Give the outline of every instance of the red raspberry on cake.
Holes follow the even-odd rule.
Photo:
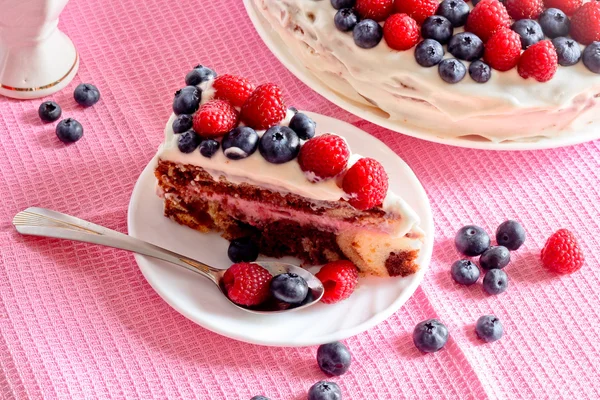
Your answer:
[[[298,159],[301,168],[304,172],[314,176],[313,181],[335,177],[345,169],[350,155],[350,151],[346,142],[342,137],[331,134],[326,134],[309,140],[302,146],[299,154]]]
[[[517,66],[521,55],[521,40],[519,34],[507,28],[502,28],[491,36],[491,37],[485,45],[484,59],[492,68],[501,71],[507,71]]]
[[[239,121],[239,115],[237,111],[229,102],[222,100],[211,100],[200,107],[198,111],[194,114],[193,121],[193,128],[195,132],[205,137],[218,137],[223,135],[237,126]]]
[[[572,37],[579,42],[585,45],[591,44],[592,42],[600,40],[600,2],[596,1],[590,1],[579,8],[574,14],[571,20],[571,28],[570,32]]]
[[[520,76],[526,79],[531,77],[540,82],[550,81],[556,72],[558,67],[558,58],[556,50],[554,46],[550,40],[545,40],[535,44],[530,47],[522,54],[518,64],[518,72]]]
[[[412,48],[418,43],[420,36],[420,30],[416,21],[406,14],[394,14],[385,21],[383,28],[384,38],[389,47],[395,50],[403,51]]]
[[[276,125],[284,119],[287,110],[283,98],[281,90],[277,85],[270,83],[266,83],[258,86],[242,106],[241,115],[242,120],[249,126],[257,130],[264,130]]]
[[[569,16],[573,15],[583,4],[583,0],[544,0],[544,4],[546,8],[556,8],[561,10]]]
[[[215,98],[229,101],[234,107],[241,107],[255,89],[254,85],[250,81],[243,77],[227,74],[218,76],[214,81],[213,86],[215,90]]]
[[[537,19],[540,15],[544,9],[544,5],[542,0],[505,0],[504,4],[510,17],[516,20],[525,19]]]
[[[394,0],[357,0],[354,8],[362,19],[372,19],[379,22],[385,20],[392,12]]]
[[[547,241],[541,253],[541,257],[544,267],[552,271],[565,274],[574,272],[580,269],[584,263],[584,256],[573,233],[566,229],[560,229],[551,236]]]
[[[465,26],[465,30],[473,33],[486,42],[499,29],[504,27],[509,28],[511,23],[510,17],[504,5],[497,0],[481,0],[470,13]]]
[[[325,291],[321,301],[327,304],[331,304],[339,302],[348,298],[354,291],[358,281],[358,270],[354,264],[349,261],[342,260],[329,263],[322,267],[320,271],[315,276],[323,283]]]
[[[270,285],[272,278],[271,273],[264,268],[254,263],[243,263],[233,264],[224,274],[222,281],[228,296],[234,303],[245,306],[256,306],[266,301],[270,295]]]
[[[344,177],[342,184],[343,190],[350,196],[349,203],[356,208],[360,210],[367,210],[381,204],[386,197],[389,185],[387,173],[381,164],[377,161],[371,158],[362,158],[349,168]]]
[[[399,13],[403,13],[408,15],[412,18],[420,25],[430,16],[434,15],[440,3],[436,0],[396,0],[394,4],[394,12]]]

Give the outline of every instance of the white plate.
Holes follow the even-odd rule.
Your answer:
[[[251,314],[238,309],[229,303],[212,283],[191,272],[158,260],[136,255],[136,260],[143,274],[149,283],[166,302],[186,317],[209,330],[234,339],[257,344],[279,346],[305,346],[321,344],[346,338],[362,332],[383,321],[400,308],[414,292],[420,283],[428,267],[432,254],[434,231],[432,214],[426,193],[411,169],[391,150],[377,139],[350,124],[318,114],[308,113],[317,123],[317,132],[338,132],[344,135],[352,149],[360,149],[361,155],[375,158],[383,164],[390,177],[390,188],[395,192],[403,195],[405,199],[416,211],[422,220],[422,227],[426,234],[426,240],[418,261],[420,272],[406,278],[379,279],[375,278],[361,279],[356,290],[349,299],[334,305],[318,304],[307,309],[271,316]],[[155,193],[156,180],[153,174],[155,163],[154,159],[143,171],[136,184],[130,201],[128,213],[128,229],[130,235],[202,261],[219,268],[226,268],[231,264],[227,256],[228,242],[216,234],[204,234],[178,224],[163,216],[162,201]]]
[[[472,137],[464,138],[451,138],[439,137],[429,131],[386,118],[372,108],[359,105],[338,94],[325,85],[306,68],[289,52],[288,48],[277,33],[273,30],[268,22],[257,10],[252,0],[244,0],[244,5],[253,24],[259,35],[270,50],[288,70],[309,87],[333,103],[363,119],[388,129],[414,137],[443,144],[469,148],[495,150],[529,150],[553,148],[567,146],[582,143],[600,138],[600,127],[588,125],[585,130],[581,130],[577,134],[557,136],[550,138],[543,138],[532,141],[509,141],[497,143],[486,140],[482,138],[478,140]]]

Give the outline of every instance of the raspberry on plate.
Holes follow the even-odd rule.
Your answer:
[[[520,76],[526,79],[531,77],[540,82],[550,81],[556,72],[558,67],[558,58],[556,50],[550,40],[544,40],[528,48],[522,55],[518,65],[518,72]]]
[[[544,267],[552,271],[565,274],[574,272],[580,269],[584,263],[584,256],[573,233],[566,229],[560,229],[552,235],[547,241],[541,253],[541,257]]]
[[[537,19],[540,15],[544,9],[544,5],[542,0],[505,0],[504,3],[508,13],[512,18],[516,20],[527,19]]]
[[[347,299],[353,292],[358,281],[358,270],[352,262],[344,260],[340,260],[329,263],[322,267],[320,271],[315,275],[324,285],[325,291],[321,301],[327,304],[332,304]]]
[[[546,8],[554,8],[558,9],[562,11],[566,14],[570,16],[574,14],[583,4],[583,0],[544,0],[544,4]]]
[[[574,14],[571,20],[571,36],[579,42],[585,45],[591,44],[592,42],[600,40],[600,2],[596,1],[590,1],[579,8]]]
[[[239,115],[237,111],[229,102],[222,100],[211,100],[200,107],[200,109],[194,114],[193,127],[194,131],[205,137],[217,137],[223,135],[236,127],[239,121]]]
[[[227,74],[218,76],[214,81],[213,86],[215,90],[215,98],[229,101],[234,107],[241,107],[254,90],[254,86],[250,81],[243,77]]]
[[[245,306],[256,306],[266,301],[270,295],[270,284],[273,277],[269,271],[257,264],[241,262],[233,265],[223,274],[223,284],[230,300],[237,304]]]
[[[396,0],[394,4],[394,13],[403,13],[408,15],[416,21],[420,25],[429,17],[434,15],[440,3],[436,0]]]
[[[481,0],[470,13],[466,23],[465,30],[473,33],[480,37],[486,43],[494,33],[503,27],[509,28],[511,21],[505,6],[497,0]]]
[[[520,35],[508,28],[503,28],[492,35],[492,36],[485,45],[484,59],[492,68],[501,71],[507,71],[517,66],[520,58],[522,45]]]
[[[252,93],[243,105],[241,112],[241,118],[247,125],[257,130],[262,130],[267,129],[279,123],[285,117],[287,109],[283,100],[281,89],[277,85],[270,83],[266,83],[258,86]]]
[[[327,134],[319,136],[307,141],[302,147],[300,151],[298,161],[302,170],[306,173],[310,174],[313,181],[335,177],[345,169],[350,155],[350,151],[346,142],[342,137],[331,134]]]
[[[410,49],[418,43],[420,35],[419,27],[416,21],[406,14],[394,14],[385,21],[383,29],[384,39],[390,48],[401,51]]]
[[[387,193],[389,183],[387,173],[381,164],[377,161],[371,158],[362,158],[349,168],[344,177],[342,185],[344,191],[350,196],[349,203],[356,208],[362,210],[366,210],[374,207],[382,203]]]
[[[392,12],[394,0],[356,0],[355,8],[359,15],[363,19],[371,19],[377,21],[384,21]]]

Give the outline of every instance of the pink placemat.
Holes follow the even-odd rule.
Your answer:
[[[406,137],[364,122],[336,107],[295,79],[267,50],[250,24],[240,0],[205,1],[129,0],[71,0],[62,16],[61,27],[71,36],[82,56],[79,75],[65,91],[51,97],[63,106],[65,116],[77,118],[85,126],[85,135],[77,144],[65,146],[54,137],[54,124],[42,125],[37,116],[38,101],[21,102],[0,98],[0,373],[0,397],[9,399],[70,398],[151,398],[248,399],[257,393],[284,400],[304,399],[309,386],[325,377],[315,363],[316,348],[286,349],[248,345],[217,336],[185,319],[160,299],[143,278],[130,254],[88,245],[18,236],[10,224],[13,214],[31,205],[43,206],[78,216],[126,232],[126,207],[136,179],[159,145],[174,91],[182,85],[185,73],[199,61],[220,71],[244,75],[256,82],[272,81],[283,86],[288,103],[349,121],[383,140],[412,167],[430,196],[436,225],[436,243],[431,268],[419,290],[401,310],[379,326],[346,341],[355,358],[349,374],[333,379],[341,385],[345,399],[454,398],[597,398],[599,391],[600,263],[600,141],[563,149],[534,152],[485,152],[448,147]],[[474,222],[491,231],[507,217],[521,219],[530,237],[507,270],[510,277],[510,290],[498,297],[484,296],[480,287],[457,287],[449,278],[449,266],[457,257],[451,241],[457,228]],[[562,226],[576,231],[588,260],[583,271],[561,278],[543,270],[537,257],[547,235]],[[411,333],[415,323],[434,316],[445,321],[452,337],[443,352],[423,356],[412,346]],[[504,322],[506,337],[492,345],[480,343],[472,330],[478,316],[494,312]],[[81,110],[72,99],[72,89],[83,80],[98,85],[103,99],[93,108]]]

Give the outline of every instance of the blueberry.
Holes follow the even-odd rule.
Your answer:
[[[544,39],[544,34],[541,27],[537,21],[530,19],[522,19],[515,22],[511,27],[512,30],[516,32],[520,36],[521,40],[522,49],[526,49],[532,45]]]
[[[53,122],[59,119],[62,113],[62,109],[58,104],[53,101],[46,101],[40,105],[38,110],[38,114],[42,121],[47,122]]]
[[[482,0],[472,0],[473,7],[474,7]]]
[[[100,92],[94,85],[83,83],[77,86],[74,92],[74,98],[76,102],[80,105],[84,107],[89,107],[95,104],[99,101],[100,97]]]
[[[60,140],[65,143],[70,143],[78,141],[82,137],[83,133],[83,128],[81,124],[76,120],[71,118],[61,120],[56,127],[56,134],[59,139]]]
[[[478,256],[490,247],[490,236],[481,228],[474,225],[469,225],[461,228],[457,233],[455,237],[455,244],[458,251],[463,254],[470,257]]]
[[[264,133],[259,142],[259,150],[264,159],[270,163],[279,164],[288,162],[296,158],[300,149],[300,141],[296,133],[288,127],[279,126],[272,127]]]
[[[424,67],[431,67],[439,64],[442,60],[445,53],[442,45],[438,42],[432,39],[426,39],[420,43],[416,46],[415,53],[415,58],[418,64]]]
[[[191,115],[185,114],[181,114],[173,121],[172,128],[174,133],[177,134],[185,132],[191,129],[192,129],[193,123],[193,118]]]
[[[257,245],[251,238],[247,237],[243,237],[232,240],[228,248],[228,256],[230,260],[234,263],[245,262],[251,262],[255,261],[258,257],[259,253],[259,249]]]
[[[312,119],[305,114],[298,112],[292,118],[290,122],[289,126],[297,135],[300,139],[305,140],[311,139],[315,136],[316,124]]]
[[[294,273],[286,273],[275,276],[272,280],[270,287],[271,293],[276,300],[291,304],[300,304],[306,297],[309,290],[307,283],[302,277]]]
[[[337,9],[348,8],[354,7],[356,0],[331,0],[331,4],[333,8]]]
[[[439,63],[438,69],[440,77],[446,82],[452,84],[460,82],[464,78],[466,74],[466,68],[462,62],[456,59],[446,59]]]
[[[249,157],[251,155],[255,152],[258,146],[259,137],[255,130],[249,127],[238,127],[225,134],[222,141],[222,148],[226,157],[233,160],[237,160]]]
[[[462,32],[452,37],[449,42],[448,47],[448,51],[458,59],[469,61],[473,61],[482,57],[484,50],[484,45],[482,40],[474,34],[469,32]]]
[[[334,382],[320,381],[315,384],[309,389],[308,394],[308,400],[342,400],[342,395],[340,387]]]
[[[202,65],[198,65],[186,75],[185,80],[186,85],[191,86],[195,86],[208,80],[216,78],[217,75],[215,71],[209,68]]]
[[[480,270],[472,261],[468,260],[458,260],[452,264],[451,269],[451,275],[454,280],[458,283],[464,285],[471,285],[477,282],[480,276]]]
[[[476,333],[478,337],[486,342],[493,342],[499,340],[503,336],[504,330],[502,325],[500,321],[496,316],[492,315],[484,315],[478,319],[475,327]]]
[[[317,359],[320,369],[325,373],[331,376],[339,376],[345,373],[349,369],[351,362],[351,354],[346,346],[341,341],[320,345],[317,352]]]
[[[366,19],[359,22],[355,27],[353,31],[353,36],[355,44],[359,47],[366,49],[372,48],[378,45],[383,37],[383,28],[375,21],[370,19]]]
[[[508,265],[510,261],[510,250],[503,246],[492,246],[483,253],[480,257],[479,262],[481,267],[486,270],[497,269],[502,269]]]
[[[571,66],[576,64],[580,61],[581,57],[581,48],[579,44],[573,40],[569,38],[563,37],[559,37],[552,40],[553,45],[555,46],[558,57],[558,63],[563,66]]]
[[[496,240],[498,244],[507,248],[510,250],[518,250],[526,240],[526,233],[523,227],[519,222],[512,220],[507,220],[498,227],[496,231]]]
[[[188,130],[180,135],[178,141],[178,146],[179,150],[183,153],[192,153],[199,145],[202,139],[196,132],[192,130]]]
[[[270,400],[270,399],[266,397],[261,395],[258,395],[253,397],[249,400]]]
[[[586,47],[583,53],[583,62],[586,67],[591,71],[597,74],[600,74],[600,42],[597,41],[592,43]]]
[[[468,5],[465,1],[461,0],[443,0],[439,5],[436,12],[437,15],[440,15],[445,17],[452,23],[453,27],[461,27],[465,24],[470,13],[470,9]]]
[[[446,18],[442,16],[431,16],[426,19],[422,25],[421,30],[422,37],[426,39],[433,39],[437,41],[442,44],[447,44],[453,34],[453,27],[451,22]]]
[[[552,39],[557,37],[566,36],[569,34],[570,26],[570,21],[567,16],[564,12],[558,9],[554,8],[549,8],[542,13],[539,18],[539,22],[545,35]]]
[[[199,108],[201,96],[201,90],[194,86],[187,86],[175,92],[173,103],[173,110],[176,115],[185,114],[193,114]]]
[[[341,9],[335,14],[334,21],[336,28],[341,31],[344,32],[352,31],[359,21],[359,15],[354,9],[348,8]]]
[[[201,154],[205,157],[210,158],[217,152],[220,146],[219,142],[213,139],[204,139],[200,142],[199,146],[199,150]]]
[[[428,319],[417,324],[413,332],[413,341],[415,345],[420,351],[428,353],[436,352],[444,347],[448,339],[448,330],[446,326],[437,319]]]
[[[298,109],[296,107],[292,106],[291,106],[287,108],[289,109],[288,110],[294,113],[294,114],[298,113]]]
[[[475,60],[477,61],[472,62],[469,68],[469,73],[472,79],[476,82],[481,83],[485,83],[491,79],[492,70],[489,65],[479,60]]]
[[[508,276],[503,270],[499,269],[492,269],[487,271],[484,277],[483,282],[483,288],[487,293],[491,295],[495,295],[499,294],[503,292],[507,289],[508,285]]]

